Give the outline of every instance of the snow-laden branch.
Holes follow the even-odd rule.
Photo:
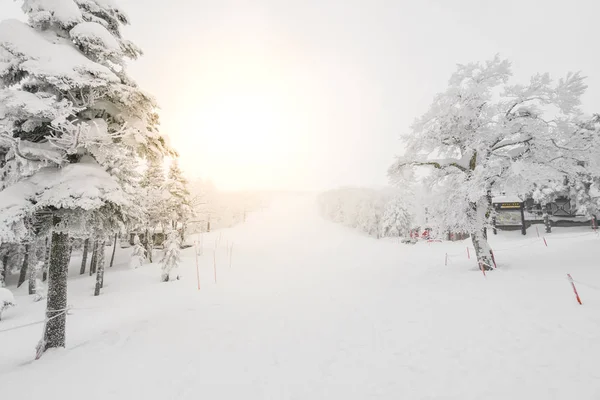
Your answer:
[[[530,142],[534,139],[529,135],[524,135],[520,137],[513,139],[508,139],[502,140],[497,143],[492,147],[491,151],[495,151],[503,148],[520,144],[525,144]]]
[[[393,169],[398,170],[406,166],[432,166],[437,169],[445,169],[449,167],[454,167],[466,173],[470,169],[460,164],[462,160],[452,159],[446,159],[424,160],[402,160],[400,159],[394,164]]]
[[[556,147],[563,150],[572,151],[587,151],[591,150],[593,146],[591,144],[583,148],[571,148],[564,146],[558,144],[555,139],[550,139],[551,143]]]

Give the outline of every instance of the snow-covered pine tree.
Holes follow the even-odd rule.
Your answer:
[[[25,218],[37,212],[48,212],[52,232],[47,311],[48,321],[42,348],[63,347],[65,343],[65,311],[67,303],[67,275],[70,236],[88,237],[90,220],[123,219],[122,211],[130,208],[131,200],[121,186],[121,181],[106,171],[111,167],[108,155],[122,153],[124,148],[138,156],[160,156],[171,153],[165,140],[158,132],[158,122],[155,101],[142,91],[126,74],[125,59],[136,59],[142,53],[136,46],[122,37],[120,28],[130,20],[113,1],[95,0],[23,0],[22,8],[28,18],[28,24],[11,19],[0,22],[0,141],[4,160],[1,169],[3,190],[0,194],[0,241],[16,243],[26,235]]]
[[[405,155],[399,158],[388,170],[392,179],[407,168],[426,166],[432,169],[424,182],[436,189],[431,197],[430,211],[435,210],[433,222],[440,231],[470,232],[481,268],[491,269],[493,264],[486,228],[490,226],[493,217],[492,198],[494,193],[506,192],[517,195],[530,192],[541,176],[554,182],[564,178],[555,166],[561,164],[572,166],[576,162],[567,158],[568,154],[558,159],[562,142],[573,133],[580,116],[580,98],[586,87],[580,74],[571,74],[555,83],[545,74],[535,74],[527,85],[507,85],[511,74],[509,62],[496,57],[488,62],[460,65],[449,81],[449,88],[436,96],[429,110],[412,125],[411,132],[403,137],[406,146]]]
[[[146,255],[147,253],[145,247],[141,243],[138,235],[134,235],[134,242],[132,250],[132,254],[130,262],[130,268],[138,268],[142,266],[146,259]]]
[[[162,162],[163,158],[153,157],[147,160],[147,167],[143,176],[141,183],[144,193],[143,203],[145,212],[144,221],[145,230],[144,239],[144,243],[149,261],[153,263],[153,252],[154,242],[153,238],[157,228],[162,228],[164,233],[169,223],[168,202],[170,194],[166,189],[166,181]]]
[[[164,244],[164,250],[163,257],[161,261],[162,267],[162,281],[165,282],[175,279],[179,280],[179,274],[178,269],[180,261],[181,244],[179,235],[176,230],[169,229],[166,240]]]
[[[381,222],[381,235],[385,237],[399,237],[407,234],[411,227],[412,223],[412,218],[405,201],[401,196],[395,196],[387,202],[385,206]]]
[[[185,234],[187,223],[194,213],[191,204],[191,196],[188,187],[188,181],[184,178],[177,159],[175,157],[171,162],[166,183],[166,187],[170,195],[167,206],[172,219],[172,225],[173,229],[181,228],[180,235],[183,242],[185,239]]]

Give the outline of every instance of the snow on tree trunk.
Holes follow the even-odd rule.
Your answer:
[[[490,211],[487,197],[482,199],[478,202],[471,205],[473,212],[476,217],[476,226],[479,228],[472,232],[471,233],[472,241],[475,251],[479,267],[485,270],[489,270],[493,269],[493,263],[492,252],[487,239],[487,232],[485,228],[486,221],[488,220]]]
[[[29,274],[28,279],[28,287],[29,295],[33,295],[36,294],[37,282],[38,275],[41,267],[43,266],[43,262],[38,261],[42,255],[43,257],[44,249],[43,245],[40,241],[36,240],[30,246],[29,254],[28,270]]]
[[[97,253],[97,267],[96,282],[94,296],[100,296],[100,291],[103,286],[104,273],[105,267],[105,246],[104,242],[100,242],[98,246]]]
[[[24,248],[24,256],[22,266],[20,272],[17,288],[19,288],[25,281],[26,280],[30,254],[31,248],[31,244],[27,243]]]
[[[89,248],[89,238],[86,238],[84,242],[83,249],[82,259],[80,271],[80,275],[84,275],[85,274],[87,261]]]
[[[39,271],[40,266],[43,265],[36,258],[36,262],[31,264],[29,268],[28,287],[29,296],[30,295],[34,295],[36,294],[37,282],[37,278]]]
[[[150,234],[148,230],[147,229],[145,237],[146,255],[150,263],[153,263],[153,249],[154,245],[153,240],[153,234]]]
[[[51,348],[65,347],[66,310],[67,306],[67,283],[68,273],[69,251],[70,242],[68,234],[57,232],[52,233],[52,247],[50,260],[46,315],[47,321],[45,327],[44,338],[45,342],[44,351]]]
[[[1,288],[5,287],[6,275],[8,259],[8,254],[5,254],[0,265],[0,288]]]
[[[548,212],[548,206],[549,205],[545,204],[543,206],[542,204],[543,212],[543,219],[545,227],[545,232],[547,233],[551,233],[552,230],[551,223]]]
[[[112,253],[109,267],[112,268],[114,263],[115,256],[117,244],[118,234],[115,234],[114,236]]]

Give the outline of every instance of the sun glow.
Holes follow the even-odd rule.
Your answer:
[[[243,18],[237,18],[215,25],[211,40],[201,44],[202,53],[191,53],[188,47],[181,47],[179,59],[186,60],[180,65],[181,73],[172,80],[176,82],[176,97],[172,98],[167,111],[168,119],[164,127],[179,151],[182,168],[190,174],[213,179],[218,187],[229,189],[289,187],[291,181],[305,179],[306,169],[317,141],[315,125],[320,107],[317,101],[319,86],[315,78],[307,75],[302,63],[296,59],[296,50],[273,40],[279,35],[264,30],[264,25],[243,14]]]
[[[189,174],[212,178],[219,187],[227,189],[264,188],[281,187],[291,184],[290,180],[300,176],[312,149],[314,140],[305,113],[310,107],[302,103],[303,95],[302,90],[279,77],[269,77],[246,67],[243,74],[232,79],[232,74],[223,73],[216,75],[216,79],[209,84],[197,83],[198,88],[187,88],[184,105],[178,111],[173,139],[181,156],[181,163]]]

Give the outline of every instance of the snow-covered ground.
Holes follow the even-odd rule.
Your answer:
[[[79,256],[74,256],[68,303],[74,307],[68,319],[67,349],[49,352],[34,362],[34,347],[43,330],[40,324],[7,331],[1,331],[43,319],[44,304],[32,302],[24,286],[15,293],[18,306],[5,311],[0,327],[0,399],[44,398],[83,399],[417,399],[599,399],[600,313],[600,239],[587,228],[559,228],[547,237],[547,248],[533,227],[524,238],[517,232],[504,232],[491,239],[500,268],[485,277],[467,257],[468,242],[403,245],[394,240],[377,240],[319,218],[314,198],[309,196],[277,201],[270,209],[251,215],[245,225],[203,235],[203,253],[199,258],[201,291],[197,289],[194,249],[184,250],[181,282],[159,283],[159,265],[148,265],[136,270],[128,269],[128,249],[119,249],[117,266],[107,272],[102,296],[93,298],[94,277],[78,276]],[[566,277],[567,272],[582,284],[577,285],[584,305],[579,307]],[[216,244],[217,285],[214,281],[213,256]],[[231,268],[227,251],[233,242]]]

